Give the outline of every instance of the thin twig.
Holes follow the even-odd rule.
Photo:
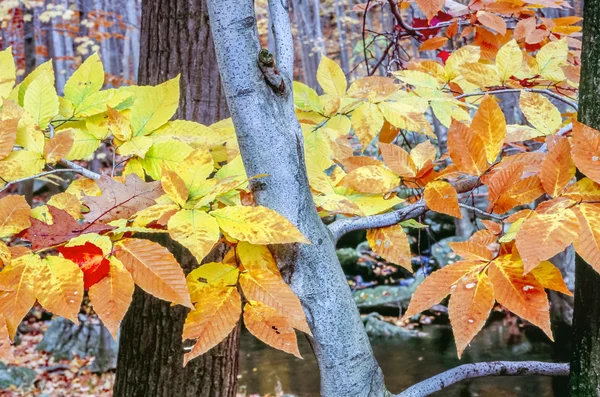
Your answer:
[[[514,362],[506,361],[497,361],[495,362],[488,362],[465,364],[444,372],[414,385],[402,392],[396,395],[396,397],[425,397],[442,390],[447,387],[467,379],[491,376],[522,376],[527,375],[550,376],[569,376],[569,364],[565,363],[553,363],[533,361]]]
[[[482,210],[476,207],[461,203],[459,203],[459,206],[479,214],[486,217],[500,221],[505,221],[506,217],[501,216],[491,213]]]
[[[64,159],[62,159],[57,163],[67,168],[88,178],[91,179],[97,180],[101,178],[101,175],[87,169],[71,161]]]
[[[49,175],[63,173],[75,173],[84,174],[74,169],[55,169],[53,170],[46,171],[29,177],[17,179],[12,181],[8,181],[0,190],[0,194],[4,192],[10,187],[19,183],[36,179],[44,177]]]
[[[572,101],[559,94],[558,94],[546,89],[524,88],[522,89],[502,89],[470,93],[466,93],[455,97],[455,99],[460,99],[468,97],[477,96],[482,96],[486,94],[492,94],[494,95],[508,93],[518,93],[522,91],[538,93],[546,95],[558,100],[570,106],[576,110],[579,108],[577,102]]]

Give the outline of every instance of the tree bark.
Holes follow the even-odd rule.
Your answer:
[[[600,304],[600,287],[600,275],[588,264],[581,257],[577,256],[575,278],[575,298],[573,320],[574,328],[573,351],[571,366],[571,396],[576,397],[583,396],[587,397],[600,395]],[[600,70],[597,65],[600,58],[600,0],[585,0],[584,5],[584,12],[583,41],[581,54],[582,62],[578,117],[580,121],[596,129],[600,129]]]
[[[275,93],[266,82],[257,62],[260,47],[253,4],[253,0],[208,0],[208,5],[217,58],[230,111],[233,119],[244,164],[248,175],[267,174],[268,176],[251,182],[256,203],[275,210],[294,223],[313,244],[292,244],[271,247],[283,276],[301,300],[314,338],[313,347],[320,366],[322,396],[386,396],[382,372],[375,359],[366,333],[336,254],[333,238],[319,217],[312,199],[305,169],[302,132],[294,113],[291,83],[293,64],[293,47],[287,2],[280,0],[270,0],[272,24],[279,28],[275,33],[278,70],[285,81],[284,93]]]
[[[188,310],[181,306],[173,306],[146,293],[138,288],[135,293],[132,304],[122,324],[116,377],[114,389],[114,396],[192,397],[230,397],[235,395],[237,382],[239,335],[239,326],[221,343],[202,356],[192,360],[184,369],[183,364],[184,347],[181,338],[183,326]],[[176,117],[209,124],[226,117],[228,113],[216,63],[213,44],[209,27],[205,1],[171,0],[145,0],[142,6],[141,45],[139,83],[155,85],[181,74],[180,106]],[[182,266],[186,274],[199,265],[188,250],[166,236],[146,236],[169,249]]]

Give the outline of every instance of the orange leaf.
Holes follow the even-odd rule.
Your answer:
[[[29,216],[31,209],[23,196],[13,195],[0,199],[0,238],[7,237],[20,232],[31,225]]]
[[[495,297],[498,302],[512,312],[542,329],[547,334],[550,339],[553,339],[550,325],[549,308],[548,298],[543,286],[540,283],[532,274],[524,274],[524,269],[521,260],[513,261],[512,255],[505,255],[494,260],[489,269],[489,277],[493,285]]]
[[[10,340],[6,320],[4,315],[0,315],[0,360],[3,362],[9,362],[15,360],[12,352]]]
[[[367,230],[367,241],[375,253],[388,261],[400,265],[412,273],[411,257],[410,245],[406,234],[400,224],[393,226]]]
[[[488,186],[488,199],[490,203],[487,211],[491,211],[494,207],[495,203],[505,191],[520,180],[523,172],[524,165],[521,163],[514,163],[494,173],[492,177],[485,182]]]
[[[429,21],[441,10],[445,3],[445,0],[416,0],[417,5],[426,16]]]
[[[427,184],[424,191],[424,197],[426,204],[431,210],[442,213],[462,219],[462,215],[458,203],[458,196],[456,191],[450,183],[442,181],[435,181]]]
[[[115,244],[116,250],[114,254],[116,258],[120,260],[131,275],[136,284],[150,294],[158,298],[188,307],[193,307],[190,298],[184,274],[179,264],[168,250],[159,244],[148,240],[136,239],[125,239]]]
[[[502,225],[499,224],[491,220],[483,220],[481,221],[486,228],[487,229],[497,235],[501,234],[502,232]]]
[[[588,177],[594,181],[600,184],[600,132],[579,122],[573,121],[573,135],[571,143],[571,152],[573,160],[578,169]]]
[[[485,154],[483,141],[481,137],[475,134],[465,125],[453,119],[451,125],[448,131],[448,151],[451,158],[457,169],[471,175],[480,176],[486,171],[488,167]]]
[[[241,313],[242,303],[240,295],[235,287],[226,287],[223,282],[207,287],[203,292],[202,299],[195,305],[195,309],[189,312],[184,324],[182,338],[184,340],[193,339],[197,340],[191,351],[184,356],[184,366],[192,359],[199,356],[218,344],[229,335],[236,325],[240,317]]]
[[[498,15],[485,11],[477,11],[477,18],[480,23],[486,27],[498,33],[502,36],[506,34],[506,30],[507,28],[506,23],[503,18]]]
[[[445,37],[435,36],[423,42],[419,50],[420,51],[436,50],[442,47],[447,43],[448,39],[447,37]]]
[[[8,266],[4,267],[0,273],[0,287],[3,291],[0,294],[0,312],[5,318],[9,334],[11,339],[15,336],[17,329],[23,318],[35,303],[36,297],[35,280],[41,264],[39,256],[35,255],[25,255],[15,258],[14,252],[12,261]]]
[[[563,137],[556,137],[555,145],[550,149],[542,165],[541,171],[539,176],[544,189],[550,196],[555,197],[559,195],[575,175],[576,169],[570,154],[570,146],[567,138]]]
[[[295,328],[304,332],[310,333],[302,307],[298,298],[291,289],[288,284],[285,283],[281,277],[272,273],[268,270],[253,269],[241,274],[239,282],[245,297],[249,300],[259,301],[278,310],[281,314],[286,315]]]
[[[386,193],[398,186],[399,178],[392,172],[386,168],[379,166],[375,166],[371,165],[358,168],[345,175],[340,182],[339,185],[347,187],[361,193],[368,193],[379,194]]]
[[[521,20],[515,25],[514,34],[514,38],[519,41],[525,38],[535,30],[537,25],[537,21],[535,16]]]
[[[486,247],[493,243],[495,243],[498,237],[495,233],[489,230],[478,230],[470,237],[468,241],[484,247]]]
[[[566,285],[560,270],[549,261],[543,261],[530,272],[540,283],[543,287],[549,289],[557,291],[570,296],[574,296],[573,295]]]
[[[13,150],[16,142],[17,132],[17,128],[20,118],[21,117],[9,118],[3,119],[5,118],[0,117],[0,160],[5,159]],[[6,106],[8,101],[4,101],[3,105]]]
[[[575,183],[569,186],[563,196],[568,197],[575,201],[580,202],[593,202],[600,201],[600,185],[588,178],[582,178]]]
[[[71,149],[73,145],[74,141],[73,131],[69,129],[59,132],[52,138],[46,142],[44,149],[44,156],[48,163],[56,163],[68,154]]]
[[[483,99],[478,110],[473,119],[471,126],[472,131],[480,136],[483,142],[487,161],[492,164],[496,159],[502,148],[506,134],[506,123],[504,115],[500,107],[492,96],[486,94]]]
[[[492,284],[485,272],[478,274],[473,274],[460,280],[456,286],[451,296],[448,307],[449,315],[455,339],[459,359],[464,350],[468,345],[476,334],[482,329],[494,305],[494,292]]]
[[[516,236],[516,245],[524,264],[525,273],[529,272],[541,262],[548,259],[561,252],[574,241],[577,237],[579,229],[579,222],[577,217],[573,211],[567,208],[549,212],[544,214],[534,213],[522,224]]]
[[[494,212],[499,213],[504,213],[510,210],[516,206],[527,204],[532,202],[545,193],[538,175],[535,175],[530,177],[520,180],[515,183],[503,194],[500,197],[496,202],[494,206]]]
[[[385,164],[395,173],[399,176],[405,178],[412,178],[416,177],[417,168],[407,151],[399,146],[380,142],[379,145]]]
[[[117,340],[117,333],[121,321],[125,315],[131,303],[135,285],[131,276],[120,261],[114,257],[110,257],[110,270],[108,276],[104,278],[89,289],[88,295],[95,311],[100,319],[109,331],[115,340]]]
[[[430,274],[416,289],[405,313],[402,318],[407,319],[425,310],[438,303],[452,292],[452,287],[456,282],[469,273],[478,271],[482,269],[485,264],[480,261],[459,261],[448,265]]]
[[[427,140],[421,143],[420,143],[413,148],[410,153],[410,157],[411,157],[418,170],[424,169],[429,165],[436,159],[437,155],[437,149],[433,146],[429,140]]]
[[[471,241],[466,241],[464,242],[449,242],[448,244],[453,251],[464,259],[467,260],[471,260],[490,261],[493,257],[493,253],[485,246],[476,243]]]
[[[600,205],[596,204],[581,204],[573,208],[573,212],[576,214],[579,221],[579,230],[578,235],[574,242],[574,246],[577,253],[598,272],[600,272]]]
[[[259,302],[250,300],[244,309],[244,323],[249,332],[262,341],[270,346],[288,353],[292,354],[298,358],[302,358],[299,352],[297,342],[295,331],[284,315],[274,308]]]

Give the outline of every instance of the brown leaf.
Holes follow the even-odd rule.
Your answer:
[[[105,224],[117,219],[128,219],[140,210],[155,204],[155,199],[162,195],[163,191],[159,181],[147,183],[143,181],[135,174],[128,174],[125,183],[119,183],[114,179],[104,175],[97,183],[102,192],[101,196],[83,196],[82,203],[91,210],[83,216],[89,223],[98,223]]]

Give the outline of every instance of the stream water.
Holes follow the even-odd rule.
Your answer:
[[[497,324],[491,327],[486,327],[465,352],[461,361],[457,358],[451,330],[444,326],[429,326],[424,329],[428,336],[399,341],[391,339],[376,339],[372,341],[374,351],[385,375],[387,388],[393,392],[400,392],[413,384],[458,365],[470,362],[501,360],[533,360],[552,361],[550,344],[544,343],[530,343],[526,341],[516,344],[507,344],[507,328]],[[303,360],[271,348],[244,331],[241,342],[239,391],[248,395],[257,394],[274,396],[279,382],[284,393],[300,397],[319,397],[319,373],[315,357],[305,337],[299,334],[299,345]],[[553,385],[552,379],[546,377],[527,376],[523,377],[500,377],[476,379],[458,384],[437,393],[436,396],[459,397],[562,397],[567,395],[557,390],[561,383]]]

